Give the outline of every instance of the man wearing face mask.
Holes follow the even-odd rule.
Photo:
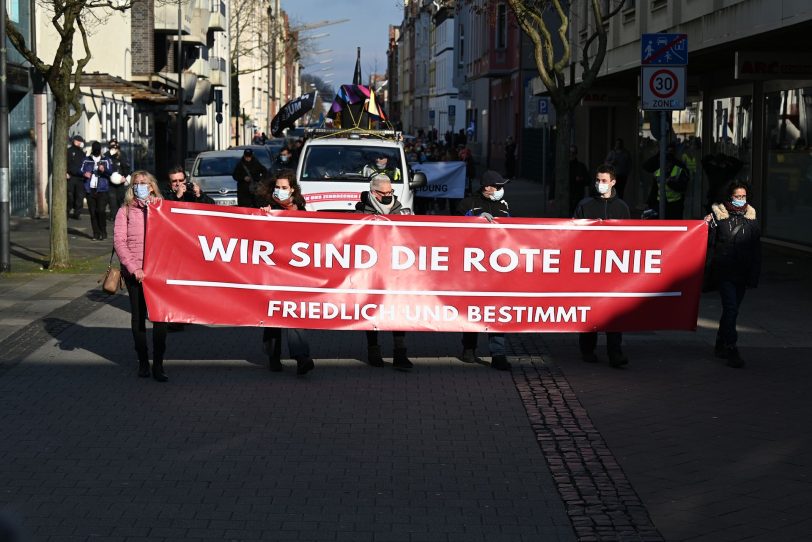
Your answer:
[[[291,151],[289,147],[286,146],[281,149],[280,152],[274,161],[274,170],[290,169],[295,170],[296,168],[296,162]]]
[[[380,151],[375,157],[374,163],[366,165],[362,171],[362,175],[371,178],[377,174],[384,174],[388,176],[391,182],[398,182],[401,178],[401,173],[398,168],[389,166],[389,159],[388,155]]]
[[[370,181],[370,191],[361,193],[361,200],[356,205],[356,210],[361,213],[377,215],[398,214],[413,214],[411,209],[402,206],[394,194],[391,181],[388,175],[384,173],[376,173]],[[393,367],[398,370],[407,371],[413,368],[413,363],[408,359],[404,331],[393,331],[394,350],[393,355]],[[369,329],[366,333],[368,348],[368,362],[371,367],[384,367],[384,362],[378,342],[378,331]]]
[[[79,219],[83,208],[85,195],[84,184],[84,176],[82,172],[82,167],[86,156],[84,150],[84,140],[82,136],[78,135],[74,135],[71,139],[71,145],[67,151],[67,210],[70,218]]]
[[[595,184],[597,195],[581,200],[575,209],[574,218],[579,219],[615,219],[622,220],[631,218],[628,205],[618,197],[615,187],[617,182],[614,167],[604,164],[597,169]],[[628,358],[622,353],[622,332],[607,332],[607,351],[610,365],[615,368],[628,364]],[[594,352],[597,345],[597,332],[579,333],[579,344],[583,361],[593,363],[599,361]]]
[[[113,167],[111,162],[101,154],[101,144],[97,141],[93,141],[91,153],[84,161],[81,169],[84,179],[84,186],[90,214],[93,234],[93,240],[103,240],[107,238],[106,212],[107,199],[110,183],[110,176],[113,172]]]
[[[478,193],[465,198],[457,205],[457,210],[460,215],[480,217],[491,223],[495,223],[495,218],[504,218],[510,216],[509,207],[504,198],[504,187],[509,181],[501,177],[497,172],[491,170],[484,172],[480,179],[480,188]],[[511,364],[507,361],[505,346],[505,333],[488,333],[488,344],[491,357],[491,367],[498,370],[507,371],[511,370]],[[478,336],[477,332],[464,332],[462,338],[463,352],[460,359],[464,362],[469,363],[482,362],[476,355]]]

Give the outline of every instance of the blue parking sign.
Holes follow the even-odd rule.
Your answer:
[[[539,99],[538,104],[538,113],[542,115],[547,115],[549,112],[549,98],[544,97]]]

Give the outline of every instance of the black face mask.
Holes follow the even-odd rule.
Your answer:
[[[391,204],[393,200],[393,196],[389,195],[390,196],[382,196],[380,202],[384,205],[389,205]]]

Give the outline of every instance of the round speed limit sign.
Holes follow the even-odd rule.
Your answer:
[[[644,66],[642,70],[641,87],[642,108],[650,110],[675,110],[684,108],[685,67],[672,67]]]

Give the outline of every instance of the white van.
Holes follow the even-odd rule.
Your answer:
[[[419,172],[412,174],[408,169],[403,149],[396,132],[386,131],[311,130],[302,150],[297,169],[297,179],[309,210],[324,211],[354,212],[362,192],[368,191],[370,179],[364,172],[365,166],[374,164],[377,157],[382,154],[388,158],[388,167],[399,169],[401,178],[392,182],[394,192],[401,205],[413,209],[414,190],[426,184],[425,175]]]

